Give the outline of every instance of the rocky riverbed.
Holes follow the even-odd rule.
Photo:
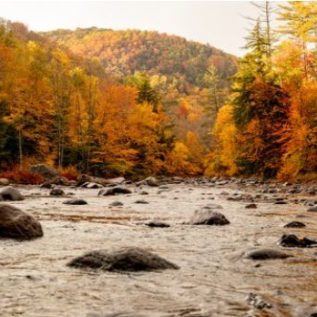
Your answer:
[[[64,317],[75,316],[96,317],[115,316],[130,317],[175,316],[200,317],[219,316],[268,317],[272,316],[303,317],[317,316],[317,249],[314,245],[284,246],[281,242],[282,235],[295,235],[299,239],[306,238],[314,242],[317,238],[317,213],[314,209],[317,202],[316,189],[313,185],[268,184],[255,181],[215,180],[179,180],[175,182],[165,182],[156,187],[145,184],[128,184],[124,186],[132,193],[98,196],[100,188],[92,189],[60,186],[66,195],[50,195],[51,190],[34,186],[15,186],[26,199],[7,203],[35,216],[42,225],[44,237],[28,241],[0,239],[0,316]],[[93,250],[115,250],[126,247],[137,247],[156,254],[180,268],[176,270],[124,272],[111,272],[103,270],[74,268],[67,265],[73,259]],[[193,214],[209,211],[222,214],[228,221],[221,225],[192,225]],[[84,199],[88,204],[73,205],[63,203],[75,198]],[[253,251],[269,254],[269,258],[257,255]],[[294,221],[305,225],[283,226]]]

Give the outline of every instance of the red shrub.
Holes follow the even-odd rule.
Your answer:
[[[10,180],[12,182],[20,184],[28,184],[35,185],[43,183],[44,179],[40,174],[34,173],[28,171],[16,169],[13,169],[13,170],[1,172],[0,174],[0,178],[6,178]]]
[[[59,170],[59,175],[66,178],[66,179],[71,180],[77,180],[79,174],[76,168],[72,166],[70,166]]]

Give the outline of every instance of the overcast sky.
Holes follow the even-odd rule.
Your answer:
[[[0,0],[0,17],[14,21],[19,21],[24,23],[31,29],[35,31],[43,31],[61,28],[74,29],[78,27],[89,27],[94,26],[115,29],[129,29],[153,30],[182,36],[188,39],[210,44],[227,52],[242,56],[243,52],[242,48],[246,31],[250,23],[243,16],[257,17],[257,9],[247,1],[143,1],[54,1],[43,0],[39,1],[6,1]]]

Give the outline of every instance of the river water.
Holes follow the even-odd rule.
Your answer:
[[[27,197],[24,201],[11,203],[23,210],[31,213],[41,221],[45,237],[36,240],[24,242],[9,240],[0,240],[0,316],[69,317],[76,316],[95,317],[116,316],[129,317],[146,316],[225,317],[229,316],[258,317],[284,316],[299,317],[308,317],[317,311],[317,248],[297,249],[283,249],[295,256],[284,260],[252,261],[244,258],[244,253],[257,248],[267,248],[282,249],[277,243],[283,233],[294,233],[301,237],[305,236],[317,239],[317,213],[307,212],[307,206],[292,202],[296,195],[288,195],[288,204],[276,205],[270,200],[277,194],[263,194],[256,202],[258,209],[245,209],[247,201],[229,201],[228,197],[245,193],[255,196],[260,189],[255,186],[248,187],[220,186],[185,184],[172,184],[159,188],[151,187],[137,188],[131,185],[134,194],[117,196],[97,197],[97,189],[84,189],[64,188],[65,192],[86,200],[89,205],[71,206],[62,204],[66,197],[49,197],[48,190],[30,186],[20,186],[20,190]],[[71,259],[88,251],[100,249],[114,249],[127,246],[137,246],[153,252],[180,266],[180,270],[167,270],[162,272],[125,274],[79,270],[65,266]],[[194,212],[210,204],[218,204],[222,206],[221,212],[232,222],[225,226],[193,226],[184,224],[190,219]],[[155,219],[169,223],[170,228],[149,228],[143,223]],[[293,219],[307,224],[306,228],[291,229],[282,227]],[[251,292],[258,300],[270,304],[261,310],[249,300]],[[118,200],[123,203],[123,207],[109,207],[110,203]],[[135,204],[138,199],[145,199],[150,204]],[[141,190],[147,190],[149,195],[140,195]]]

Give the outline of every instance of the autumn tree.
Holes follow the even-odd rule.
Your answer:
[[[280,5],[279,18],[283,23],[279,29],[280,33],[284,34],[295,41],[295,42],[301,46],[302,50],[302,62],[304,75],[307,79],[309,71],[309,44],[316,43],[317,11],[317,6],[316,2],[312,1],[291,1],[284,5]]]

